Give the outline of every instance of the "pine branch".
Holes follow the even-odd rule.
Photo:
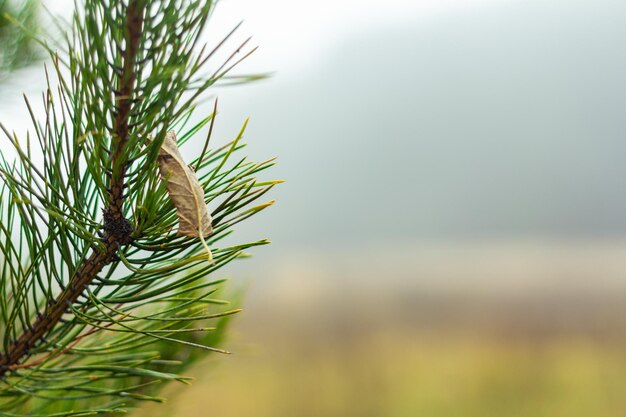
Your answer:
[[[111,262],[117,250],[116,242],[107,242],[107,251],[94,251],[90,257],[82,264],[72,280],[72,284],[63,291],[56,300],[49,304],[44,314],[39,314],[37,320],[31,328],[26,329],[5,354],[0,357],[0,378],[8,371],[14,369],[19,362],[34,346],[42,338],[60,321],[63,315],[78,298],[104,266]]]
[[[126,25],[126,48],[123,55],[124,65],[119,81],[120,88],[116,95],[119,108],[115,116],[113,150],[111,161],[111,173],[109,193],[109,204],[104,213],[104,250],[96,248],[77,270],[68,287],[57,298],[50,303],[43,314],[38,314],[39,318],[30,328],[26,329],[5,354],[0,356],[0,378],[20,361],[35,345],[43,337],[60,321],[63,315],[76,301],[99,273],[114,259],[120,246],[131,242],[132,225],[124,218],[122,210],[125,173],[128,166],[125,149],[128,143],[129,122],[132,106],[136,76],[135,71],[135,61],[142,30],[144,9],[139,0],[131,0],[127,8]]]
[[[105,227],[105,231],[111,236],[128,241],[130,237],[129,225],[123,215],[122,210],[125,174],[128,167],[127,153],[125,149],[129,140],[129,121],[131,113],[134,95],[136,77],[135,66],[140,39],[142,35],[143,17],[145,5],[137,0],[131,0],[127,8],[125,38],[125,47],[123,55],[123,68],[118,82],[119,88],[114,92],[118,108],[114,120],[113,150],[111,167],[112,171],[109,190],[110,198]]]
[[[258,181],[256,176],[273,165],[273,160],[257,163],[233,156],[242,151],[245,125],[233,140],[213,150],[209,144],[217,110],[193,125],[190,121],[198,99],[209,88],[226,77],[239,50],[208,71],[213,56],[235,32],[230,33],[213,48],[194,49],[215,3],[204,0],[129,0],[87,0],[76,14],[61,53],[50,49],[58,85],[53,86],[46,70],[47,90],[43,95],[43,118],[26,99],[33,129],[24,139],[0,125],[18,158],[8,162],[0,151],[0,352],[0,415],[52,415],[59,416],[122,413],[139,400],[160,401],[153,382],[186,381],[178,373],[191,363],[192,350],[225,353],[213,344],[221,338],[221,324],[239,309],[224,306],[224,301],[212,297],[223,280],[212,275],[232,261],[248,256],[248,249],[269,243],[266,239],[244,243],[232,243],[233,226],[272,205],[257,201],[281,181]],[[175,131],[179,148],[207,129],[208,134],[199,156],[182,164],[186,176],[197,176],[194,204],[208,214],[203,204],[210,206],[212,233],[198,238],[180,233],[179,213],[166,185],[170,178],[158,175],[162,144],[168,132]]]

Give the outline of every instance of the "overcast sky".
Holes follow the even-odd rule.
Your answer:
[[[221,33],[225,33],[239,22],[243,21],[242,33],[254,36],[254,42],[261,46],[262,50],[248,66],[257,70],[261,67],[268,70],[285,72],[296,68],[300,69],[314,64],[328,54],[336,42],[355,33],[373,31],[395,25],[417,24],[420,20],[431,19],[451,11],[461,11],[472,13],[485,6],[501,3],[506,3],[511,0],[329,0],[314,2],[299,0],[220,0],[217,6],[206,37],[215,39]],[[65,14],[72,9],[73,0],[44,0],[44,4],[54,13]]]
[[[256,158],[278,155],[280,163],[274,174],[289,181],[275,193],[280,203],[250,229],[256,234],[270,234],[277,243],[323,245],[337,241],[349,245],[369,242],[493,237],[626,237],[626,175],[624,129],[626,102],[626,49],[621,45],[626,37],[626,5],[618,0],[434,1],[334,1],[310,3],[290,0],[225,0],[220,3],[206,34],[208,42],[216,40],[243,18],[240,40],[250,33],[261,48],[240,71],[274,71],[276,76],[260,84],[219,90],[221,107],[216,140],[229,140],[247,116],[252,117],[246,137]],[[7,89],[37,92],[37,69],[32,69]],[[1,117],[19,127],[17,99],[6,98]],[[50,2],[55,10],[67,10],[60,2]]]

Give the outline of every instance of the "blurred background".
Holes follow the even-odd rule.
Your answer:
[[[222,0],[205,36],[213,44],[242,19],[241,40],[250,33],[261,48],[239,68],[239,73],[272,72],[272,78],[255,84],[218,89],[221,110],[216,123],[216,142],[233,139],[247,115],[252,117],[246,136],[253,158],[280,157],[272,176],[288,180],[273,192],[278,204],[238,231],[240,239],[270,237],[274,245],[257,250],[254,258],[227,269],[232,288],[245,288],[244,312],[234,321],[226,347],[233,356],[212,356],[191,373],[197,378],[192,387],[168,387],[172,400],[164,407],[146,407],[145,415],[245,417],[313,416],[317,417],[626,416],[626,125],[626,3],[616,0],[339,0],[314,3],[290,0]],[[14,74],[0,102],[0,117],[17,130],[27,128],[19,92],[37,96],[43,86],[38,65]],[[48,1],[47,6],[55,13],[65,13],[70,1]],[[200,115],[212,112],[210,99]]]

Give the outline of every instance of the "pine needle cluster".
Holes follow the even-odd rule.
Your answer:
[[[73,20],[61,47],[45,45],[53,62],[45,74],[48,89],[42,94],[41,112],[26,99],[33,125],[28,134],[21,137],[4,125],[0,127],[16,158],[5,152],[0,160],[0,416],[74,416],[125,413],[139,400],[162,401],[156,388],[169,381],[188,381],[181,373],[200,352],[226,352],[214,346],[222,336],[221,330],[229,316],[238,311],[214,294],[222,281],[214,273],[235,259],[245,257],[249,248],[267,244],[267,240],[233,244],[233,227],[273,204],[258,201],[280,181],[259,181],[256,176],[273,165],[273,159],[258,163],[239,156],[246,124],[230,142],[214,148],[210,142],[218,108],[197,123],[191,122],[197,105],[211,87],[228,78],[231,70],[254,50],[246,51],[247,41],[235,45],[227,59],[214,63],[218,50],[227,47],[237,28],[211,47],[199,45],[201,35],[216,4],[210,0],[87,0],[77,5]],[[168,132],[174,131],[182,148],[193,142],[201,151],[188,163],[197,176],[212,218],[212,234],[203,240],[179,234],[177,211],[158,168],[159,152]]]
[[[7,72],[23,67],[28,64],[33,62],[39,55],[36,45],[31,36],[36,30],[39,14],[38,13],[39,5],[37,0],[23,0],[19,1],[7,0],[0,0],[0,81],[5,80]]]

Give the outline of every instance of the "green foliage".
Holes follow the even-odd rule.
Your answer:
[[[10,71],[24,66],[32,62],[38,55],[34,42],[32,38],[32,33],[36,31],[37,21],[38,1],[34,0],[29,0],[17,2],[6,0],[0,0],[0,81]]]
[[[265,240],[232,244],[233,226],[268,207],[273,202],[257,203],[278,181],[257,181],[257,175],[274,164],[272,160],[256,163],[240,156],[245,125],[231,142],[214,148],[208,145],[218,109],[194,125],[190,120],[199,99],[249,53],[239,57],[246,41],[224,62],[213,64],[217,50],[227,44],[234,30],[212,48],[196,45],[215,4],[211,1],[148,0],[108,1],[87,0],[78,8],[60,54],[48,47],[53,61],[53,77],[47,71],[48,89],[44,94],[42,116],[26,100],[34,128],[25,138],[1,126],[17,156],[15,162],[5,155],[0,160],[1,191],[0,206],[0,377],[0,415],[41,415],[70,416],[123,413],[138,400],[163,401],[155,394],[163,382],[188,380],[179,374],[198,357],[198,352],[225,352],[216,347],[229,316],[239,311],[215,296],[223,279],[214,277],[216,271],[236,259],[247,256],[247,249],[269,243]],[[176,234],[177,215],[158,170],[158,152],[167,131],[175,130],[181,146],[206,136],[203,151],[189,163],[195,169],[213,218],[214,233],[205,240],[214,256],[210,261],[202,241]]]

